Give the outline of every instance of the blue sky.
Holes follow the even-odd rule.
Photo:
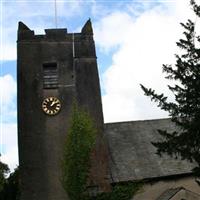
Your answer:
[[[57,16],[58,28],[67,28],[69,32],[79,32],[86,21],[91,18],[93,25],[98,61],[98,66],[100,74],[103,108],[105,122],[138,120],[167,117],[167,113],[161,111],[148,99],[143,94],[139,86],[140,82],[154,88],[159,92],[164,92],[173,100],[172,96],[169,92],[166,87],[167,82],[162,73],[162,64],[174,63],[174,55],[178,50],[175,43],[181,36],[182,30],[179,25],[179,22],[184,22],[188,18],[196,20],[193,16],[187,0],[125,0],[121,1],[113,0],[78,0],[57,0]],[[17,139],[16,77],[16,50],[17,30],[18,22],[22,21],[37,34],[43,34],[45,28],[55,28],[55,13],[54,0],[34,0],[0,0],[0,9],[1,13],[0,24],[1,43],[0,48],[0,56],[1,66],[0,83],[1,111],[0,131],[1,159],[8,164],[13,169],[18,164]]]

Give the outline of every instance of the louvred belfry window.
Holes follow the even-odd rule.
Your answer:
[[[43,88],[48,89],[53,89],[58,88],[58,72],[57,63],[44,63],[43,66]]]

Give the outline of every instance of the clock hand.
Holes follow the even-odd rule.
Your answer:
[[[52,106],[57,102],[53,101],[50,106]]]

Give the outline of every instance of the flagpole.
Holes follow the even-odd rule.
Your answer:
[[[57,29],[57,4],[56,0],[55,1],[55,7],[54,5],[55,9],[55,26]]]

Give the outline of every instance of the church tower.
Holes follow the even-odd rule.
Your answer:
[[[70,115],[74,99],[90,114],[94,121],[98,132],[96,146],[92,155],[92,159],[89,180],[91,186],[96,187],[101,191],[105,191],[109,189],[108,150],[104,140],[103,127],[103,116],[99,82],[93,32],[90,20],[88,20],[82,29],[81,33],[67,33],[67,29],[45,29],[45,35],[37,35],[24,24],[19,21],[17,48],[17,70],[18,92],[18,136],[19,158],[21,181],[21,200],[64,200],[68,199],[66,193],[62,187],[61,180],[61,162],[63,154],[63,147],[69,126]]]

